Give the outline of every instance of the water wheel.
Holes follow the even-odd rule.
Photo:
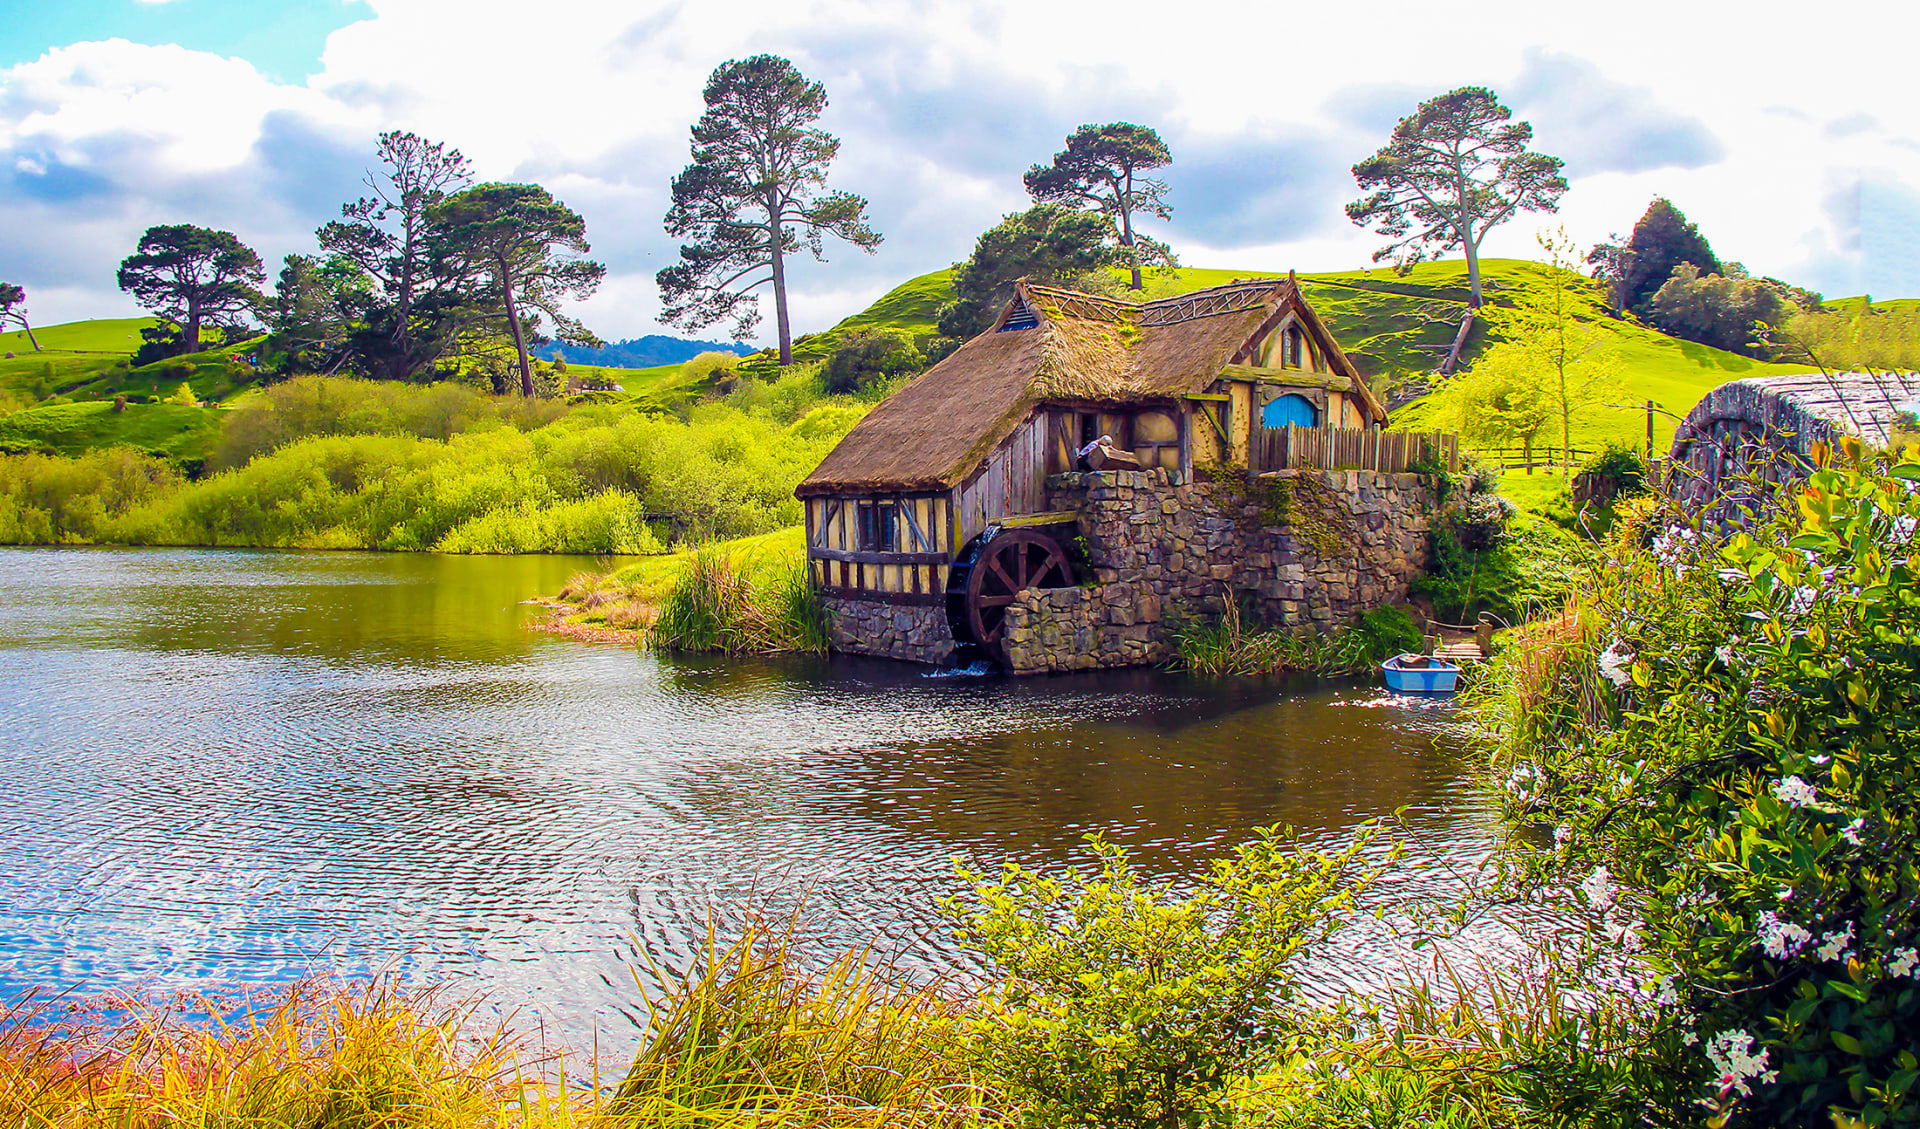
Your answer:
[[[1001,666],[1008,665],[1003,636],[1005,614],[1018,592],[1025,589],[1071,587],[1075,582],[1072,566],[1064,549],[1053,537],[1033,529],[1016,529],[999,532],[991,531],[969,547],[956,564],[956,573],[964,568],[964,575],[955,575],[950,590],[950,613],[958,636],[963,635]]]

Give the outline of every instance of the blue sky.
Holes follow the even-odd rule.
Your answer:
[[[33,61],[52,46],[118,37],[145,44],[175,44],[197,51],[244,58],[270,78],[295,83],[318,71],[327,35],[354,20],[369,17],[370,9],[358,0],[99,0],[16,0],[0,23],[0,68]]]
[[[1555,216],[1525,216],[1493,232],[1484,254],[1532,256],[1537,232],[1560,226],[1584,246],[1628,230],[1657,194],[1696,220],[1721,257],[1829,294],[1920,295],[1920,105],[1908,91],[1904,3],[1863,0],[1842,20],[1795,19],[1789,35],[1764,1],[1731,17],[1723,0],[1613,0],[1605,7],[1483,0],[1461,19],[1434,22],[1426,0],[1374,0],[1363,21],[1341,6],[1188,0],[1171,20],[1164,5],[1111,0],[1094,21],[1078,5],[1012,0],[264,0],[11,0],[0,38],[0,277],[27,285],[32,315],[44,322],[135,313],[112,273],[149,224],[186,222],[236,231],[276,269],[283,255],[313,251],[313,231],[359,193],[380,130],[407,129],[462,149],[483,179],[538,181],[583,214],[608,281],[577,313],[607,338],[661,332],[653,275],[677,253],[661,222],[707,75],[723,61],[765,51],[783,55],[826,86],[832,103],[821,123],[843,140],[830,185],[865,195],[884,242],[873,256],[830,244],[828,263],[797,262],[790,275],[798,331],[822,329],[907,278],[966,257],[977,234],[1027,202],[1019,177],[1082,123],[1128,120],[1156,127],[1172,148],[1171,223],[1148,225],[1190,264],[1260,272],[1365,267],[1380,238],[1347,222],[1342,207],[1357,194],[1350,172],[1420,100],[1465,84],[1491,86],[1535,131],[1536,148],[1564,159],[1572,187]]]

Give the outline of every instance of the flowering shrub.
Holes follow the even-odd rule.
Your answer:
[[[1614,568],[1603,570],[1538,648],[1519,647],[1497,671],[1481,719],[1501,740],[1490,772],[1514,819],[1557,825],[1554,848],[1517,854],[1510,875],[1522,885],[1577,887],[1604,935],[1641,954],[1673,992],[1641,1054],[1667,1059],[1686,1100],[1713,1125],[1920,1125],[1920,949],[1920,596],[1912,540],[1920,521],[1920,460],[1874,469],[1854,446],[1843,460],[1815,471],[1784,511],[1724,540],[1673,529],[1639,550],[1624,536]]]
[[[1362,857],[1372,831],[1340,851],[1316,851],[1271,827],[1211,866],[1184,891],[1156,889],[1143,882],[1123,850],[1094,836],[1088,839],[1099,870],[1050,877],[1007,863],[996,881],[962,867],[973,893],[944,903],[962,941],[987,956],[1000,978],[961,1027],[989,1082],[1024,1105],[1028,1123],[1047,1127],[1199,1129],[1236,1120],[1228,1093],[1268,1063],[1276,1046],[1312,1022],[1311,1011],[1297,996],[1297,961],[1310,946],[1329,937],[1349,919],[1356,895],[1382,863]]]

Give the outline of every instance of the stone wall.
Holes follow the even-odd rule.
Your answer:
[[[897,605],[827,596],[820,598],[827,620],[833,650],[934,664],[945,662],[956,646],[942,605]]]
[[[1428,476],[1360,471],[1279,471],[1250,478],[1236,471],[1189,482],[1165,470],[1063,474],[1049,480],[1048,509],[1079,511],[1079,546],[1094,573],[1085,587],[1023,592],[1008,611],[1006,640],[1010,666],[1019,673],[1158,663],[1171,657],[1180,624],[1222,612],[1229,598],[1250,605],[1261,626],[1332,629],[1370,608],[1401,601],[1429,560],[1428,519],[1439,503],[1433,480]]]

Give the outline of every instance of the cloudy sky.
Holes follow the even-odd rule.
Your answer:
[[[872,257],[842,245],[793,273],[796,331],[824,328],[904,279],[966,256],[977,233],[1026,203],[1019,176],[1081,123],[1126,120],[1156,127],[1172,147],[1172,222],[1159,233],[1192,265],[1271,271],[1364,267],[1378,240],[1347,222],[1341,207],[1357,194],[1349,173],[1421,99],[1464,84],[1490,85],[1536,132],[1536,148],[1565,159],[1572,187],[1556,217],[1524,217],[1493,234],[1485,254],[1527,254],[1539,226],[1561,224],[1583,245],[1629,228],[1657,193],[1696,220],[1721,256],[1831,295],[1920,296],[1920,101],[1910,95],[1912,19],[1904,4],[1875,0],[1827,10],[1761,2],[1399,4],[1159,3],[1057,4],[1032,0],[645,3],[623,0],[66,0],[15,4],[0,25],[0,278],[25,283],[36,322],[136,313],[112,271],[148,224],[185,222],[234,230],[269,261],[312,248],[312,230],[357,193],[379,130],[405,128],[462,149],[484,179],[537,180],[582,213],[609,279],[580,313],[605,338],[661,332],[653,274],[676,255],[660,224],[707,76],[722,61],[763,52],[785,55],[830,92],[823,125],[844,140],[831,184],[865,195],[885,242]]]

